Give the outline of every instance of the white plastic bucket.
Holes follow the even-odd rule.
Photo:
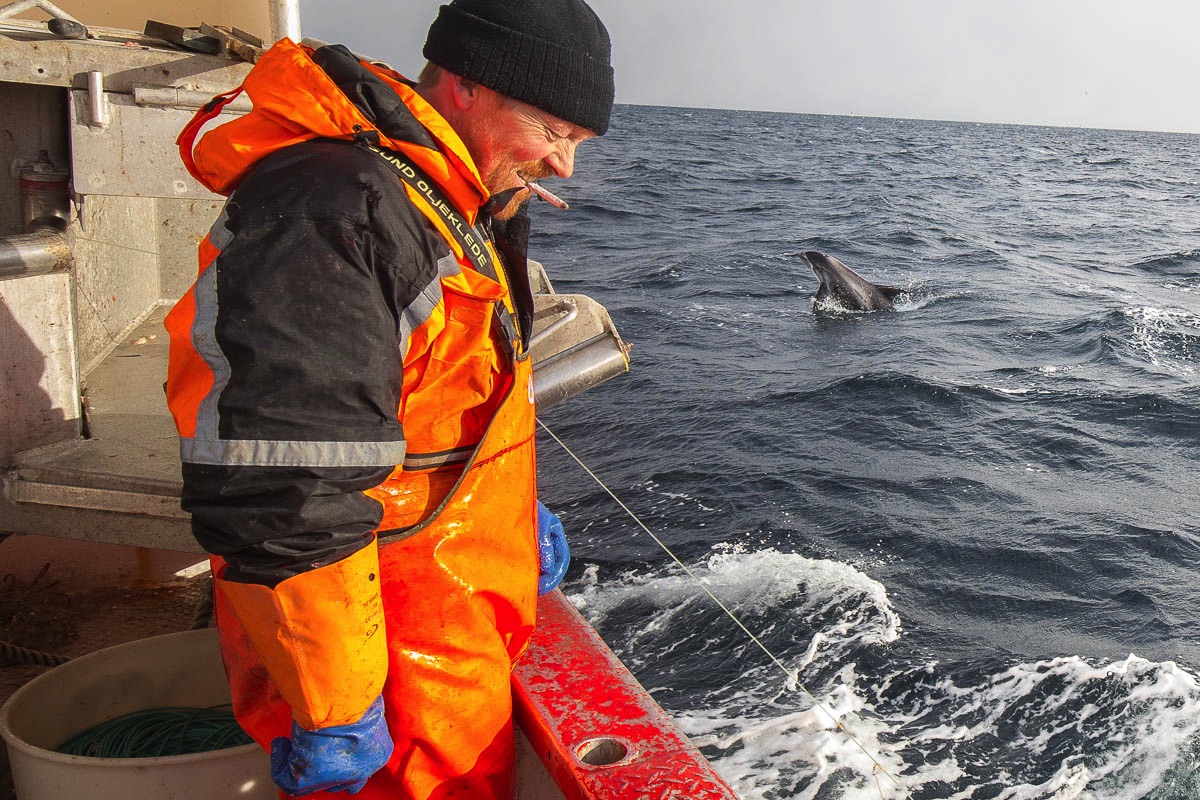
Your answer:
[[[90,800],[260,800],[273,800],[279,796],[270,778],[268,758],[256,744],[186,755],[149,758],[100,758],[65,755],[52,751],[70,737],[94,725],[134,711],[169,706],[206,707],[230,702],[230,693],[220,657],[215,629],[203,629],[149,638],[94,652],[52,669],[19,688],[0,709],[0,734],[7,745],[17,800],[60,800],[71,797],[86,797]]]

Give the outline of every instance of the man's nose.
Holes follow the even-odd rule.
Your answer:
[[[558,178],[569,178],[573,173],[573,167],[576,148],[578,143],[570,139],[562,139],[557,145],[554,151],[543,160],[551,168]]]

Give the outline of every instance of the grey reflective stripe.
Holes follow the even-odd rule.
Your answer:
[[[227,227],[228,217],[227,208],[223,205],[220,215],[214,223],[209,232],[209,237],[210,241],[215,248],[219,250],[223,250],[233,238],[233,232]]]
[[[445,279],[458,275],[462,273],[462,268],[454,254],[451,252],[439,259],[437,265],[440,278]]]
[[[399,332],[400,350],[402,357],[407,354],[409,342],[412,332],[427,322],[442,299],[441,279],[443,275],[443,270],[447,268],[445,262],[449,259],[455,268],[459,267],[452,254],[438,260],[439,276],[424,288],[401,313]]]
[[[393,466],[405,462],[406,445],[404,441],[382,442],[328,442],[306,441],[228,440],[210,440],[194,438],[181,438],[181,457],[184,462],[199,464],[243,466],[308,467],[354,467]]]
[[[408,454],[404,460],[403,465],[405,469],[415,470],[426,469],[467,462],[475,451],[476,447],[466,447],[453,450],[431,453]]]
[[[191,333],[193,347],[213,372],[213,385],[197,409],[195,431],[198,438],[211,441],[219,440],[218,401],[230,378],[231,372],[230,364],[218,344],[215,332],[217,313],[217,277],[213,260],[198,277],[194,286],[194,294],[196,311]]]

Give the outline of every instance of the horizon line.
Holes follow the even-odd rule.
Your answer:
[[[732,108],[716,106],[687,106],[645,102],[617,101],[614,105],[686,110],[729,111],[737,113],[755,113],[857,119],[890,120],[913,122],[936,122],[965,125],[985,125],[989,126],[1045,128],[1071,130],[1108,131],[1126,133],[1153,133],[1173,135],[1195,136],[1200,135],[1200,130],[1176,130],[1153,128],[1129,128],[1092,125],[957,119],[932,117],[887,116],[872,114],[790,111],[776,109]]]

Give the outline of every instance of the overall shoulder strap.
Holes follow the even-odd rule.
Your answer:
[[[498,282],[499,276],[492,252],[486,245],[486,237],[478,228],[468,223],[465,216],[452,205],[437,185],[400,153],[382,148],[372,142],[360,141],[361,145],[376,155],[396,173],[401,180],[418,192],[441,217],[447,227],[478,272]],[[523,360],[528,357],[528,350],[512,314],[503,303],[495,303],[496,317],[510,355],[518,360]]]

